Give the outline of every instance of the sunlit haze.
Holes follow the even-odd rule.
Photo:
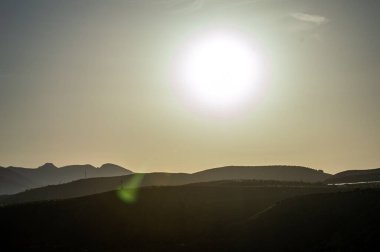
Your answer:
[[[380,166],[380,84],[380,30],[377,25],[380,21],[380,1],[366,0],[315,0],[265,0],[229,1],[225,0],[169,1],[140,0],[136,1],[67,0],[63,1],[25,1],[3,0],[0,4],[0,114],[1,121],[0,142],[0,167],[19,166],[31,168],[50,162],[58,166],[73,164],[91,164],[97,166],[107,163],[114,163],[138,172],[162,171],[190,172],[226,165],[300,165],[335,173],[343,170],[376,168]]]
[[[240,38],[236,35],[225,32],[215,32],[211,31],[202,37],[190,42],[180,65],[179,63],[181,77],[177,83],[185,85],[184,92],[196,101],[201,102],[205,110],[209,106],[215,109],[219,109],[223,112],[243,103],[248,99],[252,97],[259,83],[262,72],[260,60],[248,43]]]

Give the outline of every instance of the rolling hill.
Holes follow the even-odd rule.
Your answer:
[[[215,183],[203,183],[180,186],[158,187],[146,187],[141,189],[136,202],[128,204],[119,199],[115,191],[73,199],[38,202],[0,207],[0,222],[5,232],[2,237],[2,251],[28,250],[37,251],[223,251],[371,251],[370,248],[379,248],[378,241],[380,221],[378,216],[380,197],[380,190],[368,190],[340,191],[339,187],[332,187],[319,184],[290,183],[286,182],[227,181]]]
[[[371,182],[380,181],[380,168],[376,168],[378,169],[357,170],[349,170],[338,173],[328,178],[327,178],[326,182],[328,183],[335,184],[352,183],[367,182]]]
[[[327,174],[320,170],[315,170],[310,168],[299,166],[227,166],[225,167],[216,168],[198,172],[193,174],[194,181],[213,181],[229,179],[246,179],[267,180],[290,181],[317,182],[320,182],[326,179],[332,175]]]
[[[181,173],[152,173],[142,174],[143,178],[141,182],[140,186],[157,186],[180,185],[203,182],[225,180],[273,180],[290,181],[319,182],[324,180],[331,175],[319,171],[304,167],[294,166],[263,166],[253,167],[231,166],[216,168],[191,174]],[[93,178],[74,181],[69,183],[44,187],[29,190],[7,197],[0,201],[3,203],[17,203],[35,201],[72,198],[115,190],[124,185],[128,184],[130,180],[134,178],[135,174],[131,175],[105,178]]]

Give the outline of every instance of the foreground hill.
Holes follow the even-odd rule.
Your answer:
[[[346,192],[339,192],[324,194],[309,195],[287,199],[278,203],[272,208],[257,217],[248,221],[235,231],[241,234],[228,242],[235,251],[380,251],[380,245],[378,239],[380,232],[380,217],[379,213],[380,209],[380,189],[367,189],[365,190],[357,190]]]
[[[270,180],[293,181],[316,182],[324,180],[331,175],[305,167],[291,166],[267,166],[253,167],[229,166],[227,167],[216,168],[199,172],[193,174],[179,173],[154,173],[142,174],[143,177],[140,186],[156,186],[179,185],[194,183],[223,180],[253,180]],[[0,199],[0,202],[7,203],[15,203],[35,201],[72,198],[115,190],[129,183],[136,175],[128,175],[120,177],[98,178],[84,179],[65,184],[43,187],[30,190],[16,194],[6,198]]]
[[[108,251],[112,250],[135,251],[151,251],[162,250],[175,251],[194,245],[193,242],[206,241],[210,235],[221,234],[229,229],[231,224],[244,222],[252,216],[259,213],[280,200],[299,195],[330,191],[328,187],[321,185],[295,183],[243,182],[223,182],[171,187],[150,187],[142,188],[135,203],[127,204],[120,199],[115,191],[80,198],[58,201],[49,201],[9,206],[0,208],[0,221],[3,230],[8,230],[2,238],[2,245],[3,251],[27,250],[44,251]]]
[[[380,190],[361,190],[342,192],[336,192],[340,187],[332,187],[316,184],[235,181],[231,182],[223,182],[167,187],[149,187],[141,189],[136,202],[128,204],[120,200],[115,191],[80,198],[58,201],[48,201],[0,207],[0,220],[3,230],[7,230],[2,236],[2,251],[148,251],[330,251],[375,251],[379,249],[378,240],[380,221],[378,214],[380,207]]]
[[[122,167],[112,164],[104,164],[99,168],[89,165],[72,165],[59,168],[50,163],[47,163],[35,169],[30,168],[14,167],[0,168],[0,194],[14,194],[28,189],[50,185],[65,183],[76,180],[85,178],[102,177],[118,176],[131,174],[132,172]]]
[[[367,182],[371,182],[380,181],[380,168],[376,168],[378,169],[357,170],[350,170],[338,173],[330,177],[325,181],[328,183],[332,183],[336,184],[343,183],[352,183]]]

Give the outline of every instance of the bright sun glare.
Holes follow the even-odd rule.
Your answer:
[[[186,93],[195,99],[209,106],[219,108],[230,108],[246,101],[256,90],[260,77],[260,60],[249,43],[239,37],[224,33],[210,34],[194,42],[186,51],[181,68],[181,77],[182,81],[185,85]]]

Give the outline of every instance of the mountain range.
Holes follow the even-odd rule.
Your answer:
[[[143,177],[139,186],[169,186],[203,182],[226,180],[267,180],[290,181],[317,182],[321,182],[332,175],[327,174],[322,171],[315,170],[310,168],[298,166],[227,166],[225,167],[215,168],[202,171],[191,174],[183,173],[153,173],[139,174]],[[127,174],[129,175],[120,176],[82,179],[62,184],[46,186],[28,190],[6,197],[0,198],[0,202],[5,203],[15,203],[35,201],[61,199],[72,198],[115,190],[128,184],[138,174]]]
[[[325,173],[321,170],[317,170],[300,166],[228,166],[209,169],[191,174],[187,173],[172,173],[158,172],[139,174],[126,169],[120,166],[112,164],[104,164],[99,168],[89,165],[71,165],[58,168],[49,162],[44,165],[35,169],[31,169],[16,167],[0,168],[0,203],[7,204],[47,200],[65,199],[78,197],[116,190],[127,185],[137,176],[142,176],[138,186],[142,187],[151,186],[169,186],[182,185],[194,183],[229,180],[265,180],[315,182],[329,184],[364,183],[378,181],[380,180],[380,169],[358,170],[345,171],[332,175]]]
[[[76,180],[81,179],[99,177],[106,177],[126,175],[131,174],[131,171],[117,165],[107,163],[98,168],[91,165],[71,165],[58,168],[53,163],[47,163],[37,168],[9,167],[5,168],[0,166],[0,195],[5,194],[12,194],[27,190],[28,189],[65,183]]]
[[[186,252],[204,250],[219,251],[376,251],[380,249],[378,241],[380,221],[378,216],[380,195],[380,183],[363,183],[376,181],[380,169],[353,171],[347,171],[333,175],[309,168],[298,166],[229,166],[210,169],[194,173],[135,173],[116,165],[106,164],[99,168],[87,165],[60,167],[48,163],[36,169],[14,168],[1,168],[1,182],[34,185],[38,187],[9,195],[0,195],[0,222],[4,230],[2,247],[4,251],[26,250],[39,251],[177,251]],[[73,181],[60,184],[59,178]],[[43,183],[55,183],[59,184],[39,187]],[[363,182],[353,185],[344,183]]]

